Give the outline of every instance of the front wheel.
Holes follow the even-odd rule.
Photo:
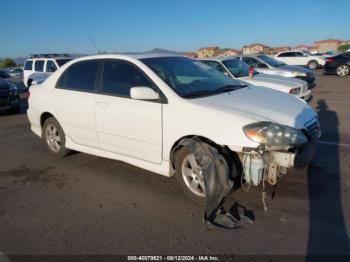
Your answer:
[[[61,127],[56,119],[52,117],[49,117],[45,122],[43,128],[43,133],[42,137],[49,151],[54,154],[58,156],[62,157],[66,155],[70,152],[65,146],[65,135]]]
[[[179,185],[186,195],[193,201],[202,205],[206,204],[207,192],[212,192],[216,190],[212,188],[221,188],[225,195],[232,189],[233,182],[230,178],[230,168],[228,167],[228,163],[225,157],[213,146],[205,142],[194,139],[183,139],[183,144],[175,154],[175,160],[176,178]],[[206,183],[211,186],[206,191]]]
[[[318,65],[317,61],[311,60],[308,64],[308,68],[312,70],[314,70],[318,68],[319,64]]]
[[[349,66],[347,65],[341,65],[337,68],[336,72],[338,76],[343,77],[348,75],[350,71],[349,68]]]

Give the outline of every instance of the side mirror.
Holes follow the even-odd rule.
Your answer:
[[[160,98],[158,93],[151,88],[142,86],[138,87],[132,87],[130,90],[130,96],[132,99],[139,100],[157,100]]]

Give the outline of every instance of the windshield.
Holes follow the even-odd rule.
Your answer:
[[[66,63],[72,60],[73,59],[57,59],[56,61],[59,67],[60,67]]]
[[[141,61],[149,67],[179,95],[186,98],[192,98],[212,95],[235,90],[244,87],[240,82],[236,81],[213,69],[209,66],[201,62],[191,59],[183,57],[159,57],[155,58],[149,58],[141,59]]]
[[[233,59],[229,59],[231,60],[227,60],[223,61],[223,63],[236,78],[249,76],[249,72],[250,66],[245,63],[240,61],[241,60]],[[259,74],[255,71],[254,70],[254,75],[257,74]]]
[[[258,55],[257,57],[264,61],[266,63],[273,67],[277,67],[280,66],[285,65],[285,63],[278,61],[268,56],[264,55]]]

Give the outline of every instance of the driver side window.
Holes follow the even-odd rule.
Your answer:
[[[244,62],[250,66],[253,66],[255,68],[267,68],[268,66],[261,62],[253,58],[249,57],[243,57],[243,62]]]

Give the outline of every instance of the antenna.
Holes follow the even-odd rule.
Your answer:
[[[89,38],[92,43],[97,50],[100,55],[102,53],[100,49],[99,49],[97,45],[91,36],[89,36]]]

